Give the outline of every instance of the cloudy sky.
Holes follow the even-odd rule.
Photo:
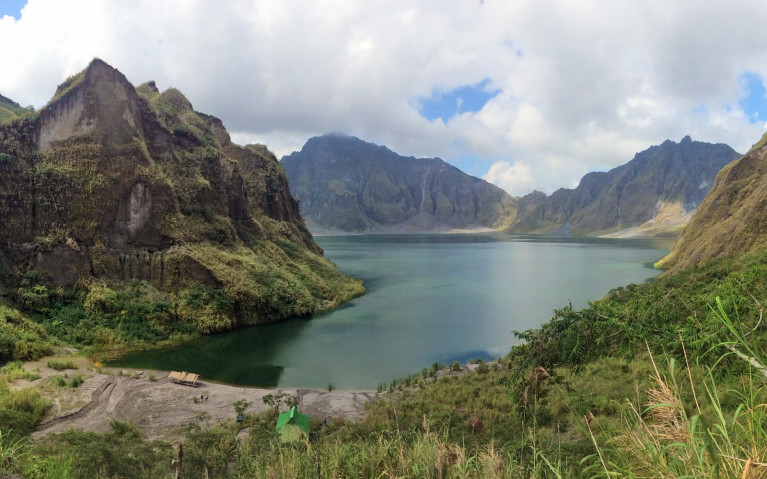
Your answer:
[[[767,77],[767,2],[708,0],[605,0],[601,1],[429,0],[0,0],[0,93],[25,106],[43,107],[63,79],[83,69],[93,57],[100,57],[124,73],[136,85],[154,79],[160,89],[176,87],[186,95],[197,110],[220,117],[238,143],[265,143],[280,157],[300,148],[310,136],[343,131],[409,156],[440,157],[471,174],[493,182],[515,195],[574,186],[587,171],[606,170],[629,161],[635,153],[668,139],[676,141],[689,134],[695,140],[728,144],[743,153],[764,134],[767,109],[763,79]]]

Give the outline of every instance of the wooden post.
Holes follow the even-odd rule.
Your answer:
[[[175,479],[181,479],[183,454],[183,449],[182,444],[179,444],[178,449],[178,454],[177,459],[173,461],[173,465],[175,466],[176,472]]]

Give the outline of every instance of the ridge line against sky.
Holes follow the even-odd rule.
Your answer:
[[[761,27],[767,23],[767,2],[752,0],[730,2],[681,0],[609,1],[424,0],[420,1],[264,0],[136,0],[1,0],[0,5],[0,94],[22,104],[40,108],[52,97],[57,85],[98,57],[122,71],[135,86],[154,79],[161,90],[174,87],[182,91],[198,110],[221,118],[237,143],[264,143],[280,157],[300,148],[309,137],[340,130],[407,156],[439,157],[468,173],[494,183],[514,195],[574,186],[588,171],[604,171],[629,161],[635,153],[669,139],[677,141],[689,134],[696,141],[726,143],[743,153],[763,135],[767,114],[764,80],[767,76],[767,38]]]

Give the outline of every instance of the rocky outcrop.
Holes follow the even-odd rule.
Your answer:
[[[503,228],[513,221],[516,211],[516,200],[499,188],[480,179],[468,175],[438,158],[430,159],[400,156],[385,147],[375,145],[346,135],[327,135],[310,139],[301,150],[283,158],[282,162],[290,182],[291,191],[301,204],[301,211],[310,227],[319,231],[366,232],[413,232]]]
[[[548,197],[537,191],[520,199],[518,219],[509,231],[517,232],[560,232],[603,235],[635,227],[640,232],[671,225],[677,227],[684,223],[701,202],[710,188],[717,173],[727,164],[738,158],[739,154],[726,145],[692,141],[688,135],[678,143],[667,141],[637,154],[630,162],[606,172],[592,172],[583,177],[576,189],[559,189]]]
[[[94,60],[86,70],[68,80],[58,88],[53,100],[40,113],[40,130],[37,148],[41,151],[49,151],[53,144],[75,136],[91,133],[97,135],[104,144],[121,144],[137,137],[143,137],[143,126],[140,120],[139,97],[135,90],[122,73],[100,60]]]
[[[9,289],[28,283],[31,276],[37,284],[60,288],[86,288],[95,281],[117,283],[134,280],[146,281],[161,291],[179,293],[199,285],[223,290],[245,315],[239,325],[270,321],[297,314],[308,314],[335,304],[344,299],[326,283],[335,282],[359,294],[359,283],[343,276],[322,255],[298,212],[298,203],[290,195],[284,171],[272,153],[261,145],[235,146],[219,119],[195,111],[189,101],[175,88],[160,92],[152,81],[135,89],[124,75],[101,60],[94,60],[84,71],[63,83],[47,106],[34,114],[26,114],[0,126],[0,276]]]

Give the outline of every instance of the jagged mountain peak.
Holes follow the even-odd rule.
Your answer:
[[[496,186],[464,173],[438,158],[418,158],[401,156],[384,146],[374,144],[349,136],[325,135],[309,139],[300,152],[295,152],[282,159],[293,193],[302,205],[303,215],[309,225],[319,231],[376,232],[411,232],[501,228],[512,221],[516,212],[515,199]]]
[[[38,140],[38,148],[43,151],[50,150],[55,144],[76,136],[91,134],[99,137],[104,144],[123,144],[143,135],[143,128],[136,90],[123,74],[100,59],[94,59],[83,71],[70,77],[58,87],[53,98],[40,112],[40,134]]]
[[[673,236],[702,201],[717,172],[740,155],[727,145],[693,141],[688,134],[679,143],[669,140],[637,153],[631,161],[606,172],[592,172],[585,175],[576,189],[561,189],[544,198],[540,195],[527,195],[520,203],[521,214],[512,231],[520,232],[541,232],[558,231],[567,225],[574,234],[609,234],[645,225]],[[662,216],[669,227],[656,223]],[[679,213],[673,216],[667,213],[672,210]]]
[[[398,156],[387,147],[362,140],[357,137],[343,133],[337,132],[313,137],[308,140],[301,149],[301,153],[310,152],[319,149],[328,148],[338,153],[355,154],[363,151],[369,154],[380,154],[390,156]]]
[[[99,58],[94,58],[85,69],[69,77],[57,87],[55,93],[48,106],[60,100],[74,90],[81,87],[94,87],[99,81],[107,81],[113,83],[121,83],[130,85],[130,83],[124,75],[118,70]]]
[[[150,91],[155,93],[159,93],[159,90],[154,80],[151,80],[141,85],[139,88],[144,87],[145,87]]]

